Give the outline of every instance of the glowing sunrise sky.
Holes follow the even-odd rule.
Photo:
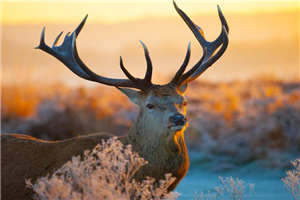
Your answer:
[[[34,24],[42,22],[53,23],[68,23],[76,21],[81,17],[88,13],[89,15],[89,21],[108,23],[112,23],[139,18],[144,18],[153,16],[157,17],[162,16],[172,16],[176,15],[171,0],[101,0],[63,0],[65,1],[56,0],[2,0],[1,4],[2,14],[2,23],[7,24],[11,24],[30,23]],[[295,0],[176,0],[177,4],[188,13],[196,14],[201,13],[215,13],[217,3],[222,7],[224,12],[246,13],[267,12],[292,10],[294,11],[300,8],[299,1]]]

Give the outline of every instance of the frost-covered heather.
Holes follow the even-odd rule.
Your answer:
[[[37,180],[36,183],[32,184],[27,179],[27,185],[33,189],[36,194],[35,198],[41,200],[50,200],[54,199],[67,200],[100,200],[109,199],[120,200],[139,199],[143,200],[158,199],[176,199],[179,194],[173,193],[167,193],[167,188],[172,184],[175,179],[170,174],[166,174],[165,180],[160,180],[158,184],[153,178],[147,178],[140,182],[136,182],[133,178],[135,174],[143,165],[148,163],[136,153],[132,151],[131,145],[125,146],[116,138],[112,138],[97,145],[92,151],[85,151],[83,158],[77,156],[57,170],[51,177],[42,177]]]
[[[287,189],[292,195],[295,200],[300,200],[300,158],[293,161],[292,162],[293,167],[294,165],[294,169],[292,170],[287,171],[286,175],[288,175],[284,178],[282,178],[282,180],[285,185],[285,186]]]
[[[214,188],[214,189],[215,190],[206,192],[207,193],[201,192],[200,194],[196,193],[195,196],[194,200],[244,200],[248,199],[249,195],[250,197],[254,191],[254,184],[246,184],[245,182],[238,178],[228,177],[219,177],[220,185]]]
[[[134,199],[145,200],[157,200],[161,199],[168,200],[174,200],[178,198],[179,194],[175,192],[167,193],[167,189],[172,183],[176,179],[169,174],[166,174],[165,179],[157,182],[152,178],[148,177],[140,182],[134,181],[134,174],[144,165],[148,163],[136,153],[132,151],[131,145],[124,146],[118,139],[114,137],[97,145],[92,151],[85,151],[83,157],[78,156],[74,156],[71,161],[66,163],[51,176],[40,177],[33,185],[30,180],[26,180],[27,186],[35,191],[34,199],[41,200],[52,200],[56,199],[63,200],[102,200],[106,199],[123,200],[130,200]],[[215,188],[212,192],[209,191],[205,193],[195,194],[194,200],[246,200],[249,195],[254,191],[254,184],[247,184],[238,178],[226,177],[219,177],[220,185]]]

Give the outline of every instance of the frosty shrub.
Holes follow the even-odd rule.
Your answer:
[[[284,178],[282,178],[282,182],[283,181],[285,186],[290,193],[292,194],[294,199],[296,200],[300,200],[300,159],[295,159],[297,160],[292,161],[292,165],[293,165],[295,169],[287,171],[286,174],[288,175]]]
[[[44,200],[54,199],[65,200],[96,200],[111,199],[118,200],[141,199],[177,199],[178,193],[168,193],[167,189],[172,183],[176,179],[169,174],[166,174],[165,179],[158,182],[152,178],[148,177],[140,182],[135,181],[133,177],[138,170],[148,162],[132,151],[132,147],[123,145],[117,138],[112,138],[99,144],[91,151],[85,151],[83,157],[77,156],[72,158],[72,161],[67,162],[50,177],[42,177],[37,180],[35,184],[31,184],[29,180],[26,181],[28,186],[36,193],[35,199]]]
[[[254,189],[254,184],[246,184],[245,182],[238,178],[228,177],[222,178],[224,177],[219,177],[219,178],[221,185],[214,188],[214,191],[209,191],[205,193],[196,194],[194,200],[244,200],[253,193]]]

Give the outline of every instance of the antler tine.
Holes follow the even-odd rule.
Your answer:
[[[151,62],[147,48],[143,45],[147,62],[147,70],[145,78],[144,80],[134,78],[126,69],[123,64],[121,59],[120,61],[121,69],[129,79],[117,79],[107,78],[99,75],[90,70],[83,62],[79,57],[76,45],[76,39],[78,35],[82,29],[87,19],[88,15],[86,15],[82,21],[72,33],[71,35],[67,33],[62,44],[60,46],[56,46],[57,43],[62,34],[62,32],[57,36],[53,43],[52,49],[45,42],[45,29],[44,27],[41,34],[40,43],[35,49],[40,49],[45,52],[53,56],[62,62],[66,66],[74,73],[78,76],[87,80],[93,81],[112,86],[121,87],[127,87],[139,89],[144,91],[151,87],[151,82],[152,66]],[[148,82],[144,81],[147,80]]]
[[[117,79],[107,78],[99,75],[90,70],[82,61],[79,57],[76,46],[75,39],[76,37],[76,33],[74,32],[71,34],[74,35],[72,45],[73,46],[74,56],[80,66],[86,73],[91,79],[93,81],[108,85],[112,86],[121,87],[129,87],[139,89],[144,91],[147,90],[146,84],[142,83],[144,82],[133,81],[131,79],[135,77],[131,76],[133,77],[129,80],[125,79]],[[126,67],[122,66],[121,68],[123,72],[124,72],[126,76],[130,74],[129,73],[125,68]],[[123,70],[124,70],[124,68],[127,73],[126,74]]]
[[[193,68],[183,75],[178,83],[180,85],[185,82],[189,82],[194,80],[199,77],[202,73],[221,57],[225,51],[228,45],[229,39],[228,41],[227,33],[226,36],[224,39],[223,44],[219,51],[212,57],[206,61],[204,61],[207,55],[207,48],[204,49],[203,55],[202,57],[196,64]],[[224,26],[224,30],[226,33],[226,30]]]
[[[120,57],[120,67],[121,69],[128,78],[134,82],[137,82],[137,79],[129,73],[129,72],[124,66],[123,61],[121,55]]]
[[[53,56],[59,60],[64,64],[73,72],[80,77],[89,80],[91,80],[89,76],[77,65],[73,62],[75,61],[71,59],[67,59],[71,56],[69,55],[64,55],[64,56],[60,54],[62,51],[64,44],[70,42],[70,37],[68,36],[66,36],[64,41],[62,45],[58,47],[54,46],[51,49],[45,42],[45,27],[43,27],[39,45],[34,49],[39,49]],[[53,44],[55,45],[57,42],[61,34],[59,34]]]
[[[229,33],[229,27],[225,18],[219,5],[217,5],[218,13],[220,19],[223,27],[224,26],[225,26],[226,32]]]
[[[189,41],[188,46],[185,58],[183,63],[175,75],[171,82],[171,83],[176,84],[180,79],[180,78],[184,72],[187,66],[190,59],[191,49],[191,44]]]
[[[146,58],[147,68],[144,79],[145,84],[149,85],[153,84],[151,83],[152,73],[152,64],[151,59],[149,55],[149,52],[146,45],[140,40],[140,42],[144,50],[145,58]]]
[[[88,17],[88,13],[77,27],[74,32],[76,33],[76,38],[78,36],[82,29],[85,24]]]
[[[199,61],[198,60],[197,64],[192,67],[189,71],[182,75],[178,81],[177,82],[178,85],[180,85],[188,80],[190,80],[189,78],[196,72],[199,67],[199,65],[201,65],[206,57],[207,53],[207,48],[205,48],[203,54],[203,55]]]
[[[54,41],[52,45],[52,48],[55,47],[60,38],[63,33],[63,32],[64,31],[60,32]]]
[[[227,36],[228,36],[229,30],[229,28],[226,20],[223,14],[219,5],[217,5],[218,12],[219,18],[221,22],[222,25],[222,29],[220,34],[217,39],[212,42],[209,43],[213,45],[212,46],[216,49],[222,44],[222,40],[224,36],[225,31]],[[223,30],[223,28],[224,26],[225,30]],[[213,52],[212,53],[213,55]]]
[[[204,46],[207,42],[203,36],[203,34],[202,36],[203,32],[202,29],[198,26],[196,27],[195,25],[189,17],[179,8],[174,0],[173,0],[173,4],[175,8],[175,9],[177,12],[188,26],[191,30],[195,36],[198,41],[199,41],[202,46]],[[199,33],[199,28],[202,31],[200,32]]]
[[[43,27],[42,30],[41,34],[40,39],[39,45],[34,48],[35,49],[39,49],[43,48],[44,45],[45,47],[45,38],[44,40],[45,36],[45,27]]]
[[[202,57],[196,64],[193,68],[181,76],[180,81],[179,79],[178,84],[182,84],[182,83],[187,81],[191,81],[195,79],[222,56],[226,49],[228,45],[228,37],[227,33],[229,30],[229,28],[225,18],[219,6],[217,7],[220,20],[222,24],[222,30],[220,34],[217,38],[217,39],[212,42],[207,41],[205,38],[203,30],[190,19],[176,4],[174,0],[173,1],[174,7],[177,12],[188,26],[193,33],[196,38],[199,42],[202,47],[203,51],[203,55]],[[217,51],[219,52],[215,53],[215,52],[221,45],[223,46]]]
[[[196,64],[195,66],[197,66],[197,68],[193,74],[192,72],[192,74],[188,79],[189,82],[196,79],[197,78],[208,68],[218,60],[223,54],[227,48],[228,46],[229,41],[225,26],[223,26],[223,30],[224,34],[223,41],[222,45],[218,52],[213,55],[212,57],[205,61],[204,59],[203,61]],[[198,64],[198,67],[197,65]]]
[[[181,16],[184,21],[188,26],[191,30],[201,45],[203,49],[203,51],[206,46],[207,48],[207,57],[209,58],[220,45],[220,39],[222,35],[223,30],[218,38],[214,41],[212,42],[208,42],[205,38],[205,36],[203,30],[190,19],[177,5],[174,0],[173,1],[173,2],[175,9],[180,16]],[[222,28],[224,25],[228,33],[229,30],[228,25],[224,16],[219,5],[217,6],[218,10],[218,13],[220,20],[222,24]]]

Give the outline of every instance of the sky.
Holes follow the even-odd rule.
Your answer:
[[[174,16],[176,14],[173,8],[171,0],[99,0],[17,0],[2,0],[1,6],[2,12],[1,20],[3,24],[18,24],[26,23],[37,24],[42,22],[53,23],[68,23],[77,22],[79,18],[88,13],[90,22],[115,23],[140,18],[167,16]],[[278,11],[295,10],[300,8],[299,1],[295,0],[244,0],[242,1],[236,0],[176,0],[177,3],[182,9],[191,14],[210,13],[215,13],[217,3],[221,6],[224,12],[243,13],[269,12]]]

